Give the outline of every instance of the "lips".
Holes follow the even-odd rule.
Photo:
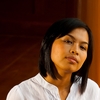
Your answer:
[[[66,57],[70,62],[74,63],[78,63],[78,62],[77,58],[76,58],[72,56],[68,56],[70,57]]]

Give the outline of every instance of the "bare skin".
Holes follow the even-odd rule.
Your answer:
[[[60,79],[56,80],[55,80],[52,78],[51,77],[49,74],[45,79],[46,80],[50,83],[56,86],[57,86],[57,87],[59,91],[59,93],[61,100],[66,100],[67,97],[70,91],[71,84],[70,79],[71,76],[69,75],[67,75]]]

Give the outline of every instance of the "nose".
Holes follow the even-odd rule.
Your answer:
[[[77,45],[73,45],[70,50],[70,54],[71,53],[75,55],[79,55],[78,50],[78,46]]]

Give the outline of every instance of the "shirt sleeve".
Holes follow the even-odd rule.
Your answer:
[[[98,84],[92,80],[89,79],[88,82],[87,89],[87,93],[91,99],[92,100],[100,100],[100,89]]]
[[[19,87],[18,86],[14,86],[9,92],[7,96],[6,100],[24,100],[24,99]]]

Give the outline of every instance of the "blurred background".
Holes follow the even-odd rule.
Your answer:
[[[79,18],[85,22],[91,29],[93,33],[94,39],[94,56],[92,65],[89,73],[89,77],[95,81],[100,85],[100,72],[99,74],[100,68],[100,12],[99,14],[100,8],[100,0],[0,0],[0,98],[1,100],[5,100],[6,96],[9,91],[14,85],[18,84],[22,81],[34,76],[38,73],[38,59],[41,41],[46,31],[51,24],[56,21],[62,18],[67,18],[72,17]]]

